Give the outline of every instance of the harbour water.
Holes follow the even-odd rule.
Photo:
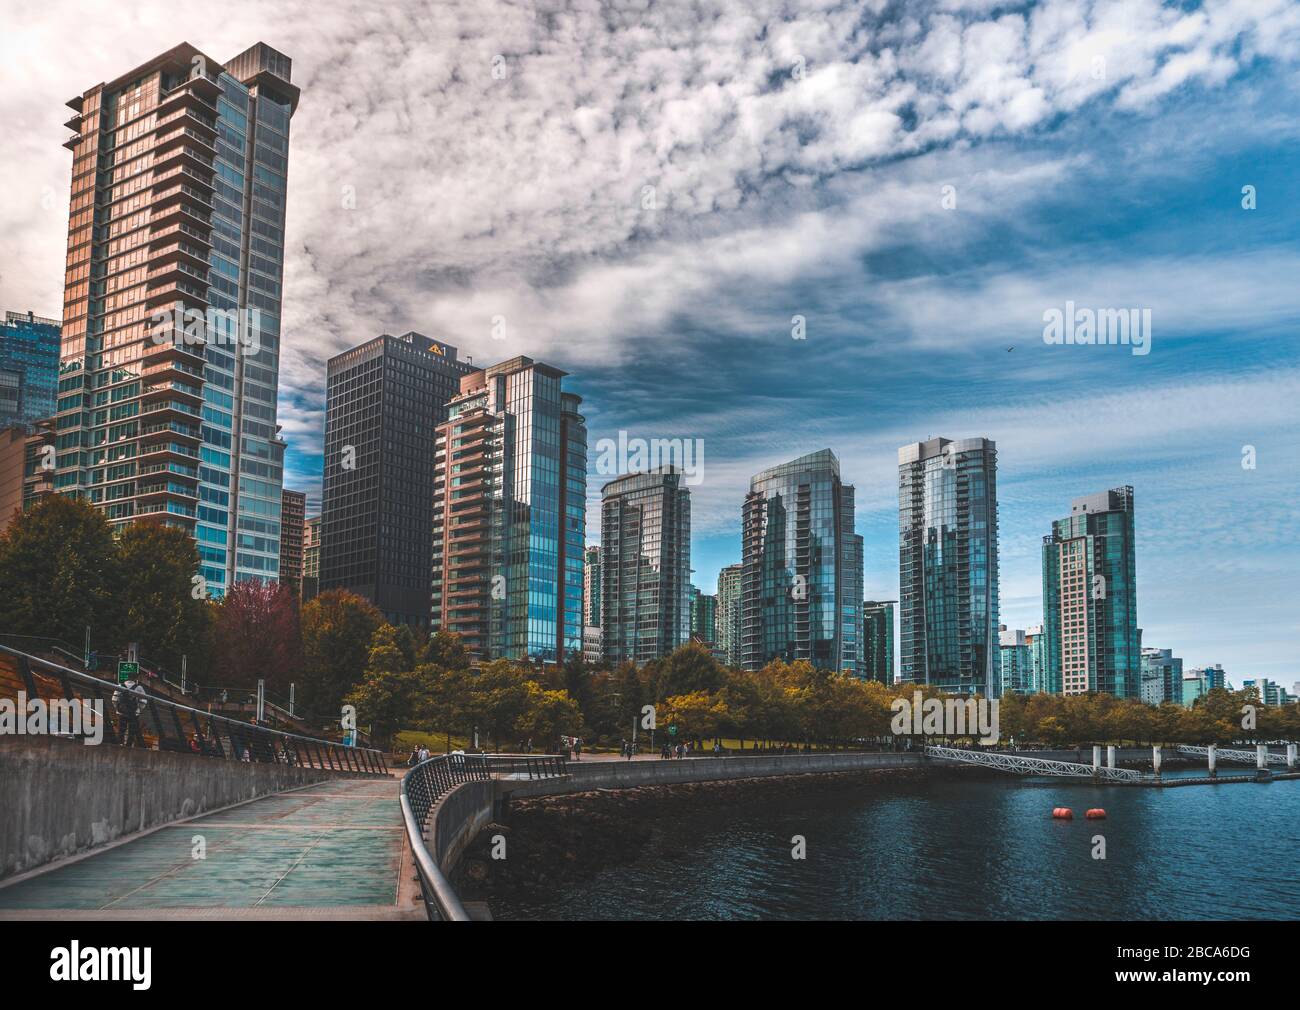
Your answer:
[[[1000,777],[975,780],[937,777],[876,782],[861,789],[700,811],[654,821],[651,841],[633,865],[610,868],[544,896],[493,901],[493,912],[499,919],[1128,919],[1300,919],[1300,781],[1155,789],[1096,786],[1058,780]],[[1050,812],[1059,805],[1074,809],[1074,821],[1053,821]],[[792,858],[796,835],[806,840],[806,859]],[[1105,808],[1106,820],[1084,820],[1085,809]],[[1096,858],[1098,836],[1104,837],[1105,859]]]

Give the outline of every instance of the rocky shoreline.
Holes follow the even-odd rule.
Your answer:
[[[981,768],[900,768],[663,785],[538,797],[512,802],[506,824],[493,822],[483,827],[461,857],[451,883],[463,901],[529,901],[570,883],[589,879],[609,868],[630,865],[649,853],[673,859],[672,845],[660,828],[663,823],[722,808],[876,789],[882,784],[940,776],[985,777],[996,774]],[[505,838],[506,859],[491,858],[495,838]]]

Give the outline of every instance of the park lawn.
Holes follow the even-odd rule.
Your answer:
[[[399,731],[395,736],[393,746],[394,753],[408,755],[418,744],[423,743],[433,754],[444,753],[448,750],[468,750],[469,738],[453,732],[450,736],[450,748],[448,748],[448,735],[442,731],[429,731],[409,729]]]

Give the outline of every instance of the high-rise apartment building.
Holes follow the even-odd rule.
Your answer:
[[[754,475],[742,509],[741,665],[750,671],[762,668],[770,659],[804,660],[819,668],[862,674],[862,637],[863,539],[854,532],[854,486],[841,483],[839,459],[826,448]]]
[[[703,593],[692,584],[689,591],[690,637],[708,645],[712,652],[716,644],[717,596]]]
[[[863,677],[891,686],[894,680],[894,633],[895,601],[863,601],[863,646],[864,662]]]
[[[303,525],[303,549],[301,599],[306,602],[316,597],[319,591],[320,556],[321,541],[320,536],[320,516],[305,518]]]
[[[1043,538],[1042,553],[1044,620],[1050,676],[1059,676],[1064,694],[1103,692],[1137,699],[1141,694],[1141,643],[1137,622],[1133,487],[1125,486],[1073,500],[1070,517],[1054,521],[1051,534]]]
[[[666,655],[689,640],[691,628],[690,583],[690,496],[679,469],[667,465],[644,473],[630,473],[610,481],[602,488],[602,655],[610,663],[629,661],[640,664]]]
[[[715,620],[716,648],[720,661],[731,667],[739,667],[741,662],[740,654],[742,601],[741,591],[743,564],[734,564],[720,569],[717,584],[717,603]]]
[[[0,378],[0,387],[8,377],[15,392],[11,402],[0,402],[0,428],[21,425],[31,430],[37,421],[53,417],[55,413],[60,349],[60,321],[41,317],[31,312],[12,312],[6,312],[4,322],[0,326],[0,373],[5,373],[5,378]]]
[[[288,586],[293,595],[300,596],[302,585],[304,528],[306,507],[306,497],[305,493],[286,488],[282,492],[280,581]]]
[[[1140,688],[1139,697],[1145,702],[1152,704],[1168,703],[1182,704],[1183,659],[1172,656],[1172,649],[1142,648],[1140,654]]]
[[[999,654],[997,459],[995,442],[984,438],[957,440],[935,438],[899,448],[900,626],[900,680],[928,684],[953,693],[996,696]]]
[[[1033,693],[1033,674],[1031,650],[1024,630],[1003,628],[999,631],[999,694],[1013,693],[1024,694]]]
[[[471,364],[459,361],[454,347],[413,331],[399,336],[383,334],[331,358],[327,364],[327,396],[321,533],[320,590],[345,589],[369,599],[391,624],[429,625],[430,575],[433,566],[434,478],[437,425],[448,417],[446,405],[457,393],[461,379],[475,370]]]
[[[1030,693],[1059,693],[1059,685],[1054,688],[1049,685],[1046,675],[1046,642],[1042,624],[1031,626],[1025,629],[1025,640],[1029,649],[1031,686]]]
[[[23,424],[0,430],[0,533],[5,529],[17,513],[25,512],[53,490],[55,434],[53,420],[47,419],[36,423],[30,431]]]
[[[504,658],[555,663],[584,652],[584,557],[587,435],[578,395],[562,390],[563,370],[520,356],[463,376],[458,394],[449,402],[447,420],[438,426],[434,459],[432,628],[457,632],[476,660]]]
[[[600,627],[602,622],[601,615],[601,549],[599,545],[587,546],[584,553],[584,613],[583,622],[586,627]]]
[[[283,451],[276,424],[289,123],[299,98],[287,57],[260,43],[223,64],[184,43],[69,101],[73,169],[57,409],[58,447],[56,490],[92,502],[116,526],[148,515],[194,534],[209,594],[219,597],[234,581],[278,579]]]

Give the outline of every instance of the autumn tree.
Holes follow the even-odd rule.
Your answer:
[[[224,686],[254,687],[259,679],[265,680],[268,691],[283,697],[288,694],[289,684],[300,678],[302,669],[301,642],[298,614],[292,594],[286,586],[252,581],[236,582],[227,590],[216,612],[214,623],[212,669],[215,681]]]
[[[345,694],[361,680],[367,665],[372,638],[383,621],[380,612],[362,597],[344,590],[328,590],[305,604],[301,612],[304,700],[306,708],[316,718],[335,718]]]

